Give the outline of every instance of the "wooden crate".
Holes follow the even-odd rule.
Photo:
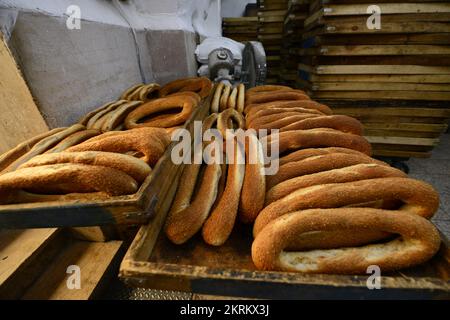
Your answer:
[[[182,246],[173,245],[161,231],[170,203],[160,206],[157,214],[148,225],[142,226],[122,262],[119,275],[128,285],[147,288],[193,292],[197,294],[207,294],[223,296],[234,296],[256,298],[293,299],[325,299],[329,298],[342,299],[346,298],[359,299],[363,298],[368,299],[374,298],[392,299],[396,298],[407,299],[441,299],[450,298],[449,271],[450,252],[447,240],[443,239],[441,250],[430,262],[418,267],[383,275],[382,280],[382,290],[369,290],[366,285],[367,276],[310,275],[282,272],[265,272],[256,270],[251,258],[250,251],[252,240],[251,227],[237,224],[229,240],[222,247],[215,247],[205,244],[199,234]]]
[[[112,197],[108,200],[90,201],[80,200],[76,201],[54,202],[20,204],[0,205],[0,225],[4,228],[28,228],[51,227],[76,227],[109,225],[113,224],[124,225],[129,225],[146,223],[154,213],[157,206],[165,197],[169,189],[173,187],[173,181],[182,169],[182,165],[176,165],[171,160],[171,151],[176,142],[172,142],[149,176],[142,184],[137,193],[131,195]],[[192,133],[194,129],[194,120],[203,120],[209,111],[210,98],[202,102],[186,123],[185,128]]]

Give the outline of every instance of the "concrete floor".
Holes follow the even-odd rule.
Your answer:
[[[441,137],[441,142],[435,149],[431,158],[429,159],[412,159],[407,162],[410,168],[410,176],[427,182],[434,186],[440,194],[440,208],[433,218],[433,221],[444,235],[449,239],[450,237],[450,134],[446,134]]]

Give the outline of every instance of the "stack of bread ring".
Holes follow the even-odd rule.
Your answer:
[[[235,109],[239,112],[242,113],[244,110],[245,92],[245,88],[243,84],[239,84],[235,86],[223,83],[219,83],[215,88],[214,95],[212,100],[210,109],[212,113],[217,113],[222,111],[226,109]]]
[[[210,94],[212,84],[207,78],[190,78],[173,81],[162,87],[156,84],[141,84],[133,86],[124,92],[118,101],[110,102],[86,114],[78,123],[67,128],[57,128],[28,140],[0,156],[0,204],[5,204],[73,200],[94,200],[117,196],[134,194],[162,155],[169,144],[171,127],[183,126],[202,99]],[[153,119],[138,123],[143,118],[153,114]],[[183,108],[180,113],[172,113],[173,109]]]
[[[249,134],[245,146],[246,166],[209,164],[190,165],[185,168],[177,194],[166,222],[165,231],[169,239],[176,244],[184,243],[200,230],[206,243],[217,246],[223,244],[230,235],[237,218],[243,223],[253,223],[252,258],[256,267],[261,270],[343,274],[365,274],[369,266],[376,265],[384,272],[406,268],[423,263],[433,257],[440,247],[440,238],[437,230],[429,220],[438,209],[439,196],[431,186],[421,181],[408,178],[405,173],[371,157],[371,146],[362,135],[363,128],[360,122],[348,116],[334,115],[329,107],[311,100],[304,92],[283,86],[262,86],[246,90],[243,109],[229,103],[231,87],[217,85],[211,104],[212,114],[206,119],[203,129],[230,127],[233,121],[222,122],[232,116],[241,128],[241,109],[245,115],[245,129],[255,129],[255,134]],[[270,151],[276,144],[279,148],[279,169],[276,174],[265,176],[263,145]],[[249,162],[251,156],[257,157],[258,161]],[[258,135],[264,128],[268,134]],[[278,134],[272,134],[272,129],[278,129]]]
[[[170,82],[162,87],[156,83],[134,85],[125,91],[117,101],[110,102],[86,114],[78,123],[84,125],[89,129],[99,130],[103,132],[114,131],[144,127],[155,127],[164,128],[170,133],[175,129],[182,127],[202,100],[209,95],[212,89],[212,84],[210,80],[202,77],[192,78],[181,79]]]
[[[162,155],[170,142],[170,137],[164,129],[156,128],[146,128],[123,131],[115,131],[104,133],[77,124],[67,128],[58,128],[22,143],[0,157],[0,204],[6,204],[74,200],[85,200],[106,199],[112,196],[130,195],[136,193],[142,183],[151,172],[151,169]]]

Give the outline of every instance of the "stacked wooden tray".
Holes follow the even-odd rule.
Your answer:
[[[284,20],[287,10],[287,0],[260,0],[257,2],[258,8],[258,39],[263,45],[266,51],[267,69],[268,67],[267,74],[266,83],[271,84],[275,84],[280,82],[280,77],[282,68],[281,63],[282,57],[281,53],[283,41]]]
[[[283,43],[281,52],[282,60],[280,82],[291,87],[297,87],[298,72],[297,67],[299,62],[299,58],[295,53],[291,55],[291,51],[302,47],[302,37],[304,26],[304,22],[308,16],[309,5],[310,0],[289,0],[288,3],[287,12],[284,20]]]
[[[222,18],[222,24],[223,36],[227,37],[239,42],[253,41],[257,40],[258,18],[256,17],[239,17],[235,18]]]
[[[366,127],[366,135],[373,144],[376,155],[398,157],[428,157],[432,149],[439,141],[439,135],[446,131],[450,104],[450,3],[446,1],[411,1],[397,2],[390,0],[378,1],[377,5],[381,11],[381,29],[372,29],[368,27],[368,19],[372,14],[368,7],[373,3],[363,0],[346,1],[338,0],[313,0],[310,5],[309,17],[305,21],[302,48],[291,50],[291,53],[298,55],[300,60],[299,66],[300,78],[298,82],[314,99],[326,103],[340,113],[352,115],[362,120]]]

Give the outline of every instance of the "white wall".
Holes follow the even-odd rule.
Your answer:
[[[246,5],[249,3],[256,3],[256,0],[222,0],[221,11],[222,9],[222,17],[240,17],[244,15]]]
[[[41,0],[37,1],[33,0],[0,0],[0,7],[7,8],[17,8],[32,11],[37,11],[51,15],[60,16],[66,15],[67,8],[71,5],[76,5],[80,7],[82,20],[92,21],[123,26],[128,26],[126,21],[122,18],[114,4],[117,3],[122,7],[127,17],[136,29],[167,30],[183,30],[193,32],[198,32],[202,37],[209,36],[221,36],[220,0],[134,0],[122,1],[114,0],[110,1],[100,0]]]

